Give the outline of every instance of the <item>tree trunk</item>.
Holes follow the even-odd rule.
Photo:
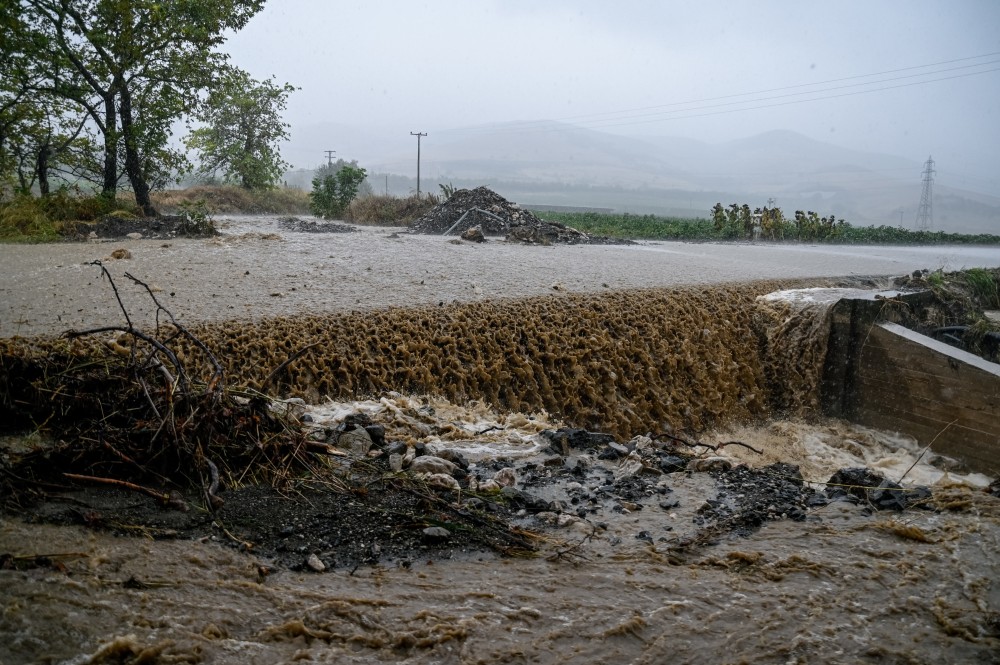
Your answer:
[[[117,146],[118,141],[117,122],[113,94],[104,96],[105,116],[105,123],[103,128],[104,142],[104,153],[103,180],[101,196],[112,200],[117,196],[118,168],[117,161],[118,157]]]
[[[149,195],[150,189],[142,170],[140,157],[133,132],[134,128],[132,115],[130,91],[123,87],[120,93],[121,102],[119,110],[125,149],[125,169],[134,193],[137,204],[146,217],[157,217],[157,212],[153,206]]]
[[[52,149],[47,142],[39,148],[36,161],[36,174],[41,197],[47,196],[50,192],[48,177],[49,163],[49,159],[52,153]]]

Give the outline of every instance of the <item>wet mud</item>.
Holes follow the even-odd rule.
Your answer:
[[[260,559],[216,544],[115,537],[77,527],[30,525],[7,519],[0,527],[0,550],[24,553],[24,543],[44,543],[45,560],[32,567],[4,571],[1,657],[6,662],[409,662],[471,663],[712,662],[994,662],[999,645],[996,547],[1000,544],[997,501],[961,488],[952,492],[953,510],[873,518],[859,506],[839,501],[811,514],[805,522],[772,521],[749,537],[725,539],[684,565],[673,564],[646,541],[633,539],[585,557],[442,561],[428,555],[409,564],[335,570],[321,575],[287,570],[262,571]]]

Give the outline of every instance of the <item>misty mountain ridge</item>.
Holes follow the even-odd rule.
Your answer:
[[[628,137],[553,121],[475,126],[431,134],[421,140],[421,174],[424,191],[437,190],[437,182],[503,183],[503,196],[521,203],[591,206],[638,213],[706,216],[714,201],[762,206],[772,197],[783,210],[811,209],[824,214],[833,213],[855,225],[884,224],[913,228],[922,189],[922,163],[896,156],[855,150],[820,141],[783,129],[715,144],[684,137],[662,136]],[[356,160],[370,172],[416,176],[416,146],[403,147],[399,137],[326,123],[295,130],[289,149],[305,154],[307,142],[317,146],[326,142],[342,146],[335,156]],[[934,229],[939,230],[1000,234],[1000,197],[959,188],[940,178],[935,181]],[[314,147],[307,152],[319,155],[323,152]]]

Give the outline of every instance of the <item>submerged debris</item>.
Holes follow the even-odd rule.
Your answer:
[[[285,231],[312,233],[349,233],[358,231],[356,227],[336,222],[305,220],[291,216],[278,218],[278,227]]]

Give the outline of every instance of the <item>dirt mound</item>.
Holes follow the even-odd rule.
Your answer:
[[[548,244],[552,243],[575,244],[626,244],[630,242],[599,236],[592,236],[562,224],[542,221],[532,213],[510,202],[484,185],[472,190],[462,189],[457,191],[445,202],[435,207],[410,225],[411,232],[426,234],[442,234],[457,235],[477,225],[485,236],[503,236],[509,240],[528,243]]]

